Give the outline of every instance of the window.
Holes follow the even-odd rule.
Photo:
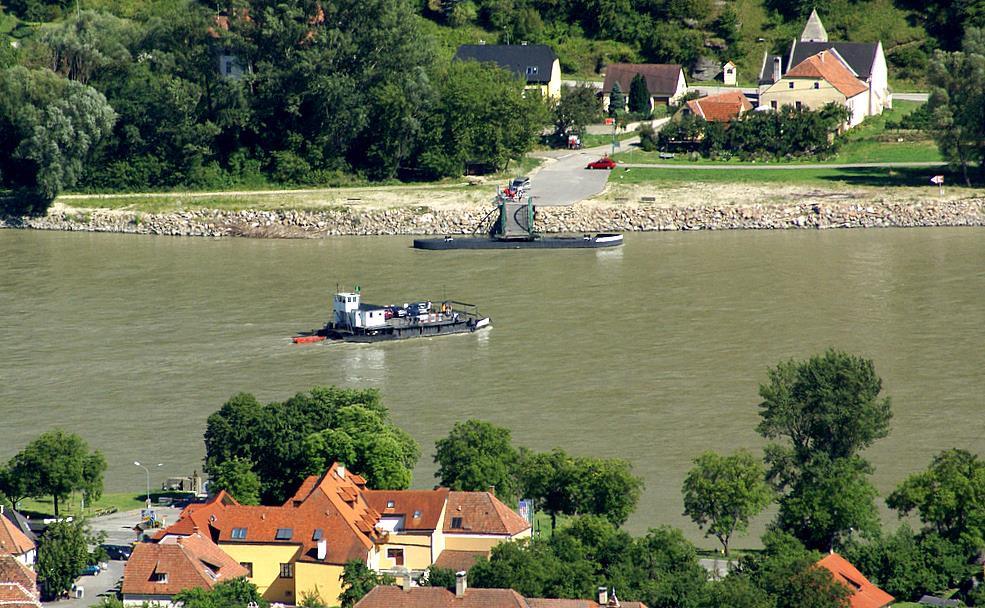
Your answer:
[[[317,541],[322,540],[323,536],[323,529],[322,528],[318,528],[313,531],[312,539],[313,541]]]
[[[152,572],[150,579],[151,582],[160,583],[168,583],[168,576],[166,572]]]
[[[293,563],[280,563],[280,571],[279,578],[293,578],[294,575],[293,570]]]
[[[462,518],[460,517],[453,517],[452,520],[451,527],[454,529],[462,529]]]
[[[227,75],[231,75],[233,70],[232,60],[227,59],[225,65],[225,74]]]
[[[414,519],[420,518],[422,514],[421,511],[417,510],[418,511],[414,511],[413,518],[416,518]]]
[[[818,82],[814,82],[813,88],[815,89],[819,89],[820,87],[820,83]]]
[[[240,565],[247,570],[247,576],[248,578],[252,578],[253,574],[253,563],[251,562],[241,562]]]
[[[790,81],[788,86],[790,89],[794,89],[795,85],[795,83]]]
[[[391,500],[388,500],[386,504],[386,508],[391,509],[395,507],[395,501]]]
[[[387,558],[394,560],[394,564],[397,566],[402,566],[404,563],[404,550],[401,548],[388,548],[387,551]]]
[[[800,101],[796,101],[795,104],[796,109],[798,110],[802,109],[802,102]]]
[[[293,534],[292,528],[278,528],[275,535],[275,540],[290,540]]]
[[[241,540],[246,539],[247,533],[247,528],[233,528],[231,534],[231,539]]]
[[[528,66],[526,69],[526,74],[529,75],[536,75],[538,72],[538,67],[536,66]]]
[[[774,110],[778,109],[778,103],[776,100],[772,100],[774,101],[771,101],[771,108]]]

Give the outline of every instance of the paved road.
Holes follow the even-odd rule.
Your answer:
[[[121,585],[125,561],[110,560],[107,568],[96,575],[80,577],[75,585],[83,588],[83,598],[79,599],[74,598],[44,603],[45,608],[88,608],[98,603],[103,597],[116,595]],[[103,532],[106,536],[105,544],[127,545],[139,539],[133,528],[140,520],[140,510],[133,510],[89,519],[88,523],[94,533]],[[154,507],[159,517],[163,517],[168,525],[175,522],[181,510],[169,507]]]
[[[871,163],[817,164],[812,163],[796,164],[746,164],[742,165],[730,164],[687,164],[683,163],[677,164],[667,163],[655,164],[633,163],[618,163],[621,168],[648,168],[671,169],[700,170],[789,170],[812,169],[842,169],[865,168],[896,168],[937,167],[946,165],[946,162],[934,161],[927,162],[893,162]]]

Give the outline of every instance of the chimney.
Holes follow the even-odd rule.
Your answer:
[[[778,57],[774,57],[773,62],[773,81],[776,82],[781,79],[781,59]]]
[[[327,553],[327,541],[324,539],[320,539],[322,540],[317,541],[317,560],[322,561],[326,559]]]
[[[344,463],[339,463],[337,466],[337,473],[340,479],[345,479],[346,472]]]
[[[598,603],[601,607],[607,605],[608,601],[608,591],[607,587],[603,586],[598,586]]]
[[[822,51],[818,53],[821,62],[824,63],[826,56],[826,51]]]
[[[456,583],[455,592],[456,598],[464,598],[467,587],[467,575],[466,571],[460,571],[456,573]]]
[[[495,495],[495,491],[496,487],[495,485],[489,485],[487,490],[489,494],[491,494]]]

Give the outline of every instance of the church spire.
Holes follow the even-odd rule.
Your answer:
[[[828,35],[817,13],[816,9],[813,9],[802,32],[800,39],[801,42],[828,42]]]

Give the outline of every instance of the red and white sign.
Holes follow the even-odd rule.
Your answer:
[[[943,185],[944,181],[944,176],[942,175],[935,175],[930,179],[931,183],[938,185]]]

